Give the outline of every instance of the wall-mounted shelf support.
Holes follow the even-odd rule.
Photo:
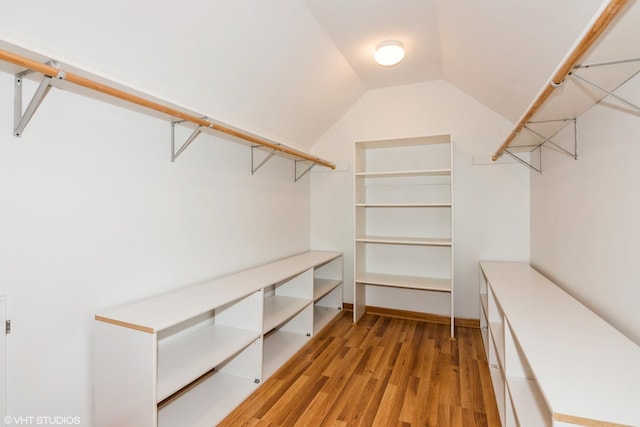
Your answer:
[[[538,167],[534,166],[529,160],[529,162],[523,159],[512,152],[507,148],[503,152],[518,162],[539,173],[542,173],[541,158],[541,149],[542,145],[538,145],[532,150],[528,152],[532,154],[537,151],[538,157],[538,162],[540,166]]]
[[[304,160],[295,160],[294,165],[295,183],[299,180],[311,170],[316,164],[316,162],[314,162],[309,165],[300,173],[298,171],[298,164],[303,162],[306,166],[308,162],[308,161]]]
[[[564,119],[540,121],[537,122],[535,121],[530,122],[523,128],[533,135],[538,138],[542,140],[537,146],[543,146],[546,144],[552,145],[556,150],[573,158],[573,159],[577,159],[577,119]],[[574,138],[573,137],[574,143],[573,152],[566,149],[555,143],[552,139],[553,138],[564,129],[565,125],[559,129],[549,137],[546,137],[540,133],[534,130],[530,125],[538,123],[549,123],[551,122],[573,122]]]
[[[252,164],[251,171],[252,175],[268,161],[274,156],[275,156],[277,152],[275,148],[267,154],[265,158],[261,160],[259,164],[256,167],[255,162],[256,158],[255,153],[254,155],[255,150],[260,148],[260,146],[251,146],[251,166]]]
[[[523,151],[530,154],[530,159],[527,160],[519,156],[512,149],[506,148],[504,152],[508,156],[532,170],[542,174],[542,158],[541,153],[543,147],[552,146],[552,149],[575,159],[577,159],[577,119],[560,119],[556,120],[530,121],[522,128],[541,141],[534,144],[528,145],[520,145],[512,147]],[[562,131],[567,125],[563,126],[551,135],[547,137],[532,128],[532,125],[551,123],[555,122],[573,122],[573,152],[572,152],[556,143],[552,139]],[[534,154],[537,159],[537,166],[533,164]]]
[[[580,81],[580,82],[584,83],[593,88],[603,93],[607,96],[611,97],[636,110],[636,111],[640,111],[640,107],[629,101],[615,94],[611,91],[609,91],[590,81],[576,74],[573,70],[569,75],[570,77]],[[636,76],[639,72],[636,72],[628,79],[625,82]]]
[[[573,119],[564,119],[541,121],[534,122],[536,121],[529,122],[529,124],[543,123],[556,122],[573,122],[573,126],[574,142],[573,153],[552,141],[552,137],[553,138],[565,128],[563,127],[561,128],[552,135],[546,138],[541,134],[532,129],[530,126],[524,126],[528,131],[533,134],[539,138],[543,139],[543,143],[540,143],[541,146],[547,143],[554,147],[562,153],[567,155],[577,160],[577,118]]]
[[[183,152],[202,132],[202,126],[197,126],[196,128],[183,144],[180,147],[176,153],[175,146],[175,125],[185,122],[183,120],[171,122],[171,161],[174,162]]]
[[[52,77],[45,74],[27,107],[23,113],[23,83],[24,77],[33,72],[30,68],[19,73],[15,74],[14,83],[14,136],[20,137],[22,133],[38,108],[50,90]],[[56,64],[49,60],[48,65],[56,67]],[[58,78],[64,78],[64,74]]]

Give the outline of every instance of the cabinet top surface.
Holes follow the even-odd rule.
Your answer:
[[[571,417],[608,422],[620,425],[640,425],[640,347],[526,263],[482,261],[481,267],[489,285],[533,373],[543,395],[555,418]]]
[[[263,288],[295,276],[307,270],[324,264],[341,256],[340,252],[310,251],[296,255],[215,279],[175,290],[149,298],[139,302],[124,306],[96,315],[96,320],[117,324],[151,333],[157,332],[201,314],[249,295]]]

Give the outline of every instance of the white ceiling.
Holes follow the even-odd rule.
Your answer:
[[[602,4],[604,0],[486,0],[480,1],[458,0],[350,0],[346,1],[306,0],[308,7],[368,89],[439,79],[445,79],[511,121],[516,122]],[[372,57],[376,44],[389,39],[398,39],[406,45],[406,58],[397,66],[385,67],[376,64]]]
[[[443,78],[441,45],[436,2],[432,0],[353,0],[343,1],[305,0],[308,6],[318,21],[360,78],[369,89],[407,84]],[[406,57],[400,64],[390,67],[380,66],[372,61],[376,45],[385,40],[399,40],[405,45]]]

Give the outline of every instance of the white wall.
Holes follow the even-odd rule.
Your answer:
[[[52,88],[21,138],[13,138],[13,76],[0,72],[0,295],[7,295],[8,318],[12,320],[12,332],[7,337],[7,360],[8,416],[80,416],[84,426],[92,425],[92,329],[94,313],[125,303],[303,251],[309,248],[309,176],[294,184],[292,161],[274,158],[251,177],[249,147],[202,134],[174,163],[170,162],[170,123]]]
[[[640,113],[625,109],[614,100],[594,107],[578,119],[578,161],[549,150],[543,150],[543,174],[533,174],[531,182],[531,256],[532,264],[570,293],[640,345],[640,315],[638,310],[640,299],[638,280],[640,276],[640,199],[639,195],[640,147]],[[616,93],[639,105],[640,77],[636,76]],[[557,142],[570,142],[573,132],[565,132]]]
[[[478,261],[482,259],[529,260],[529,174],[527,169],[517,164],[495,165],[472,165],[473,156],[478,155],[488,159],[510,131],[513,125],[444,81],[431,82],[369,91],[328,131],[314,147],[314,153],[336,161],[338,172],[312,172],[311,197],[311,247],[343,251],[345,255],[345,301],[353,302],[353,142],[359,140],[369,140],[451,133],[454,141],[455,192],[454,196],[455,214],[454,222],[455,258],[456,316],[474,318],[479,318],[478,285]],[[392,305],[396,308],[429,310],[429,299],[421,298],[424,294],[401,295],[397,291]],[[371,305],[387,305],[385,300],[368,298],[367,303]],[[448,312],[446,299],[436,308]]]

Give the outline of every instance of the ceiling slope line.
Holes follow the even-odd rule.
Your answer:
[[[622,9],[628,0],[611,0],[602,7],[600,12],[595,18],[592,23],[583,34],[579,41],[566,57],[554,73],[549,81],[542,90],[516,125],[512,131],[503,143],[493,155],[490,160],[495,161],[501,157],[520,132],[547,100],[557,87],[561,86],[564,81],[581,59],[607,28]]]
[[[39,62],[15,53],[0,49],[0,60],[43,74],[44,76],[66,81],[87,89],[108,95],[112,97],[186,121],[242,140],[258,147],[273,150],[278,154],[291,157],[300,161],[306,161],[332,169],[336,167],[334,163],[311,155],[279,143],[271,142],[256,136],[208,120],[167,106],[116,88],[61,69],[49,64]]]

